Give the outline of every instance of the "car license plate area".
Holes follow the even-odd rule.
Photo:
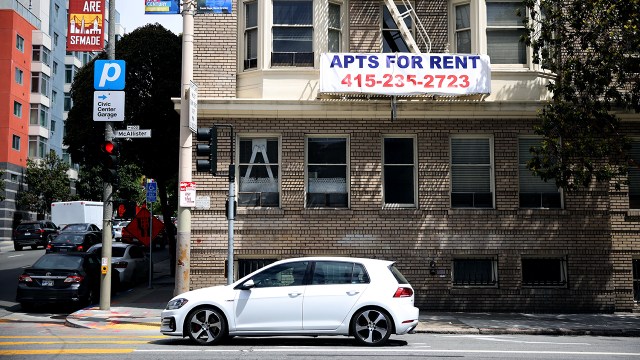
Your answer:
[[[28,232],[25,232],[24,234],[25,236],[29,236],[32,235]]]
[[[43,287],[44,286],[52,286],[54,285],[54,281],[52,280],[43,279],[41,283]]]

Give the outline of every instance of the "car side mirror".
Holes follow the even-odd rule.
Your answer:
[[[255,284],[253,280],[251,279],[249,279],[237,287],[237,289],[244,290],[249,290],[254,287],[255,287]]]

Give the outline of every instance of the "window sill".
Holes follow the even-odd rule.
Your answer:
[[[633,217],[639,217],[640,215],[640,209],[628,209],[627,214],[628,216]]]
[[[552,214],[560,215],[564,215],[566,214],[566,210],[561,208],[520,208],[516,211],[518,215],[533,215],[543,213],[545,213],[545,215]]]
[[[284,210],[278,207],[237,207],[237,215],[254,215],[269,216],[273,216],[284,217]]]
[[[485,215],[492,212],[498,211],[494,208],[451,208],[449,209],[448,210],[448,214],[451,215]]]
[[[319,215],[333,215],[337,214],[341,216],[344,215],[353,215],[353,211],[349,208],[306,208],[302,210],[302,215],[305,216],[312,215],[310,216]]]

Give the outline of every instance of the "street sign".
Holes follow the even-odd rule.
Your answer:
[[[151,203],[156,201],[157,199],[157,183],[154,181],[148,181],[146,185],[146,196],[147,202]]]
[[[117,138],[151,138],[151,129],[141,129],[139,130],[115,130],[114,133],[114,137]]]
[[[189,96],[189,127],[193,133],[197,133],[197,114],[198,92],[198,86],[192,81],[190,81]]]
[[[124,90],[125,86],[126,64],[124,60],[96,60],[94,67],[94,90]]]
[[[125,91],[94,91],[93,118],[94,121],[124,121],[125,113]]]
[[[164,228],[163,222],[153,216],[152,233],[150,239],[150,211],[145,208],[141,208],[135,217],[123,230],[127,232],[137,239],[146,246],[150,246],[151,239],[155,239],[157,236]]]

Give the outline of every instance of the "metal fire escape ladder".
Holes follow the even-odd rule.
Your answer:
[[[428,54],[431,50],[431,42],[426,30],[421,21],[418,17],[412,5],[410,0],[402,0],[401,3],[407,10],[401,14],[394,0],[383,0],[396,24],[401,35],[412,53],[421,53],[419,46],[410,30],[406,25],[404,19],[410,16],[415,26],[416,33],[421,45],[423,45]]]

